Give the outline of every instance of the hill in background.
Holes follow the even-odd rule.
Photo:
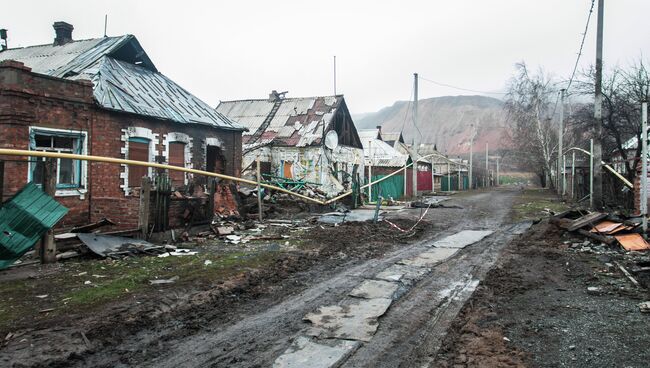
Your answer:
[[[421,143],[436,143],[439,151],[452,155],[464,155],[469,153],[470,138],[473,124],[477,126],[477,135],[474,142],[474,152],[484,152],[488,142],[490,151],[506,147],[506,140],[502,139],[505,132],[506,115],[503,109],[503,101],[494,98],[482,96],[446,96],[419,100],[419,106],[418,127],[422,135]],[[359,114],[355,116],[355,125],[360,129],[366,129],[381,126],[383,131],[390,132],[402,131],[407,143],[411,143],[417,132],[412,120],[413,107],[411,102],[405,101],[399,101],[374,113]]]

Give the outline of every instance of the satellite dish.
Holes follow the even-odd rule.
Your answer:
[[[338,146],[338,134],[335,130],[331,130],[326,134],[325,139],[325,146],[330,149],[333,150]]]

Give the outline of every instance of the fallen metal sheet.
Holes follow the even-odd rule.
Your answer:
[[[465,230],[447,237],[435,242],[432,246],[439,248],[456,248],[460,249],[477,242],[490,235],[494,232],[492,231],[483,231],[469,230]]]
[[[595,233],[600,233],[610,235],[621,231],[630,229],[631,227],[626,226],[622,223],[606,220],[604,220],[596,225],[590,232]]]
[[[340,340],[322,340],[317,343],[306,337],[300,336],[294,342],[283,354],[276,359],[273,365],[274,368],[301,368],[305,367],[318,368],[326,368],[338,366],[343,362],[362,344],[358,341]]]
[[[354,288],[349,294],[350,296],[368,299],[383,298],[387,298],[392,299],[393,295],[397,290],[399,286],[396,282],[392,282],[376,280],[364,280],[361,284]]]
[[[650,246],[640,234],[634,233],[632,234],[615,235],[615,237],[623,247],[627,250],[631,251],[642,250],[646,250],[650,249]]]
[[[303,319],[312,323],[312,327],[308,330],[308,334],[322,338],[336,338],[365,341],[366,342],[370,340],[378,328],[378,323],[377,318],[384,314],[391,304],[393,300],[384,298],[379,298],[375,299],[361,299],[352,304],[328,306],[322,306],[312,313],[307,314]]]
[[[435,248],[431,250],[421,253],[418,255],[398,261],[399,264],[409,265],[419,267],[430,267],[447,259],[456,253],[459,250],[456,248]]]
[[[361,222],[373,220],[375,211],[374,210],[360,209],[356,209],[346,213],[336,212],[327,213],[322,215],[318,217],[318,221],[322,223],[333,224],[339,224],[345,222]],[[379,219],[381,220],[386,212],[384,211],[379,213]]]
[[[428,273],[432,270],[425,267],[421,267],[411,266],[400,264],[395,264],[375,275],[375,278],[382,280],[391,281],[399,281],[404,284],[409,285],[414,283],[418,281]]]
[[[146,241],[124,237],[106,235],[89,233],[78,233],[77,236],[89,249],[98,255],[105,257],[113,253],[129,252],[134,250],[137,251],[145,251],[162,248]]]

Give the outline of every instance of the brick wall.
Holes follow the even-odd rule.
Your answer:
[[[192,124],[182,124],[131,114],[100,109],[94,102],[91,81],[73,81],[55,78],[33,73],[21,63],[7,61],[0,63],[0,148],[29,149],[29,126],[35,126],[54,129],[85,131],[88,135],[87,153],[91,155],[124,158],[123,130],[132,127],[146,128],[161,137],[171,132],[187,134],[193,141],[191,148],[192,168],[205,169],[205,141],[218,142],[225,157],[225,174],[238,177],[241,165],[241,132],[223,130]],[[87,167],[87,194],[56,198],[71,211],[57,226],[67,227],[85,224],[106,217],[117,223],[120,229],[137,227],[139,200],[137,194],[129,195],[122,186],[125,169],[122,165],[88,162]],[[8,199],[27,183],[28,177],[28,164],[25,157],[0,157],[5,160],[5,181],[2,189],[3,199]],[[155,155],[164,155],[164,146],[161,138],[155,148]],[[205,183],[204,178],[194,178],[197,183]]]

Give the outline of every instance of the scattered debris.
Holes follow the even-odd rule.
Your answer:
[[[171,256],[189,256],[198,254],[198,252],[197,251],[193,251],[190,249],[185,249],[179,248],[174,251],[168,252],[163,253],[158,255],[159,258],[163,258]]]
[[[617,235],[615,237],[624,249],[631,251],[646,250],[650,249],[650,245],[640,234],[636,233],[629,234]]]
[[[37,312],[42,313],[47,313],[55,310],[55,308],[48,308],[46,309],[40,310]]]
[[[170,284],[176,282],[179,278],[179,276],[174,276],[174,277],[167,279],[159,279],[149,280],[149,281],[151,285]]]
[[[640,312],[645,313],[650,313],[650,301],[646,301],[646,302],[639,303],[638,305]]]
[[[43,294],[45,295],[37,295],[36,298],[40,298],[41,299],[47,298],[49,295],[47,294]]]
[[[205,260],[204,263],[205,266],[208,266],[212,264],[213,262],[210,260]]]
[[[158,246],[146,241],[122,237],[98,234],[90,233],[80,233],[76,236],[93,252],[102,257],[111,257],[138,254],[160,254],[160,252],[165,250],[163,246]]]
[[[639,287],[640,286],[638,281],[618,262],[614,261],[614,264],[618,266],[618,267],[629,280],[637,287]]]

